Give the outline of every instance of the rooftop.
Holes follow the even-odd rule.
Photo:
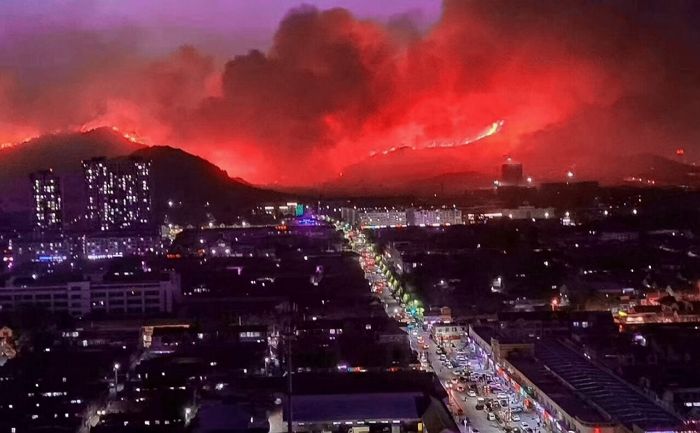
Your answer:
[[[419,420],[425,404],[423,393],[384,393],[372,394],[370,399],[367,395],[357,394],[341,394],[309,395],[293,396],[292,403],[294,418],[295,422],[338,422],[362,420]],[[283,419],[287,420],[287,411],[285,411]]]
[[[636,426],[646,429],[663,427],[670,429],[678,426],[681,420],[654,403],[640,392],[610,372],[594,364],[578,353],[559,342],[542,340],[535,345],[535,357],[550,370],[587,399],[591,401],[612,418],[629,427]]]
[[[508,357],[508,361],[518,370],[522,373],[543,392],[567,413],[587,423],[602,423],[610,421],[592,405],[586,402],[585,399],[579,396],[555,378],[542,363],[530,356],[515,355]]]

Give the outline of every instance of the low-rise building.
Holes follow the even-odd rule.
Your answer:
[[[109,235],[101,234],[96,236],[87,236],[82,239],[83,256],[89,260],[95,260],[134,256],[144,256],[162,254],[164,251],[164,242],[160,235]]]
[[[141,279],[128,279],[120,281],[112,281],[78,280],[53,282],[29,279],[13,278],[7,281],[4,287],[0,287],[0,310],[13,311],[24,305],[40,306],[51,312],[62,312],[77,316],[83,316],[91,313],[118,314],[168,313],[173,311],[174,305],[181,296],[180,277],[175,273],[169,273],[157,278]]]
[[[431,335],[435,341],[441,342],[445,342],[459,340],[465,337],[467,332],[467,328],[466,326],[453,323],[436,323],[431,325]]]
[[[409,208],[407,211],[407,224],[415,226],[438,226],[463,224],[462,210],[454,208],[420,209]]]

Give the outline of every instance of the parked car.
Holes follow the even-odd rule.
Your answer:
[[[470,389],[467,393],[468,396],[471,397],[476,397],[477,395],[475,391]]]
[[[516,422],[520,421],[520,418],[518,414],[512,414],[511,417],[511,421]]]

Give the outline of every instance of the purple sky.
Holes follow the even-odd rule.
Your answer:
[[[140,45],[142,49],[154,52],[168,51],[184,43],[192,44],[218,55],[229,56],[254,48],[266,48],[278,23],[290,9],[305,4],[311,4],[323,9],[342,6],[361,18],[370,18],[384,21],[401,14],[410,14],[419,25],[428,26],[439,17],[441,5],[440,0],[202,0],[193,1],[165,0],[1,0],[0,5],[0,47],[4,38],[7,43],[30,34],[52,33],[63,30],[77,30],[98,31],[103,35],[125,28],[148,34],[147,42]]]

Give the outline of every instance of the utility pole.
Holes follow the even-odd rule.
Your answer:
[[[287,433],[293,433],[293,407],[292,403],[293,395],[293,340],[295,335],[294,328],[294,316],[296,311],[296,307],[293,301],[289,300],[289,318],[288,329],[286,333],[287,341],[287,411],[288,415],[287,424]]]
[[[117,395],[118,391],[118,372],[120,368],[120,364],[119,363],[115,363],[113,366],[114,376],[114,384],[115,396]]]
[[[293,433],[293,408],[292,404],[293,384],[292,377],[293,373],[292,356],[292,327],[290,321],[290,331],[287,340],[287,349],[288,354],[287,365],[288,374],[287,387],[287,396],[288,414],[287,427],[288,433]]]

